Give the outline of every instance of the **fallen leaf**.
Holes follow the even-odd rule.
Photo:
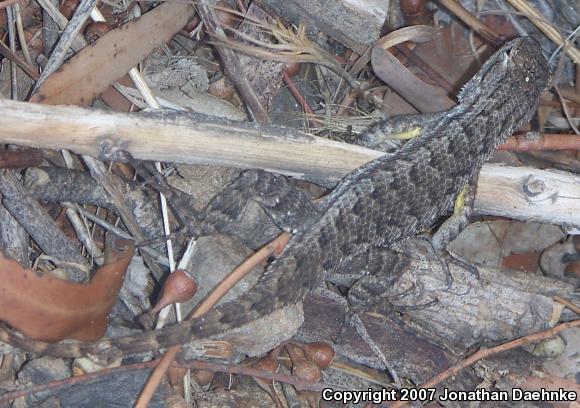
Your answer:
[[[30,99],[31,102],[50,104],[62,104],[88,106],[116,80],[125,75],[130,69],[141,61],[154,50],[166,42],[187,23],[194,12],[192,4],[188,2],[172,1],[167,1],[139,18],[131,21],[107,33],[97,41],[89,45],[80,51],[66,64],[48,78]]]
[[[445,110],[455,106],[455,102],[448,97],[444,89],[430,85],[419,79],[410,71],[395,57],[383,47],[388,47],[392,42],[382,39],[372,48],[371,57],[371,61],[374,73],[380,78],[420,112],[437,112]]]
[[[24,268],[17,262],[0,253],[0,319],[30,338],[37,340],[54,342],[69,338],[84,341],[95,341],[104,335],[107,325],[107,317],[115,301],[122,284],[125,273],[134,252],[133,241],[124,240],[108,234],[105,255],[105,265],[99,268],[89,284],[80,284],[61,279],[29,269]]]

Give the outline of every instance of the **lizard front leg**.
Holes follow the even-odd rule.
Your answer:
[[[457,197],[455,201],[453,214],[443,223],[431,238],[431,244],[434,251],[440,255],[444,267],[448,272],[449,280],[452,284],[452,278],[447,265],[445,258],[449,258],[454,263],[463,268],[468,270],[478,277],[479,273],[476,267],[457,258],[446,250],[447,245],[457,238],[469,223],[469,219],[473,211],[473,207],[479,175],[479,171],[476,171],[474,175],[469,181]]]
[[[407,140],[420,137],[429,124],[441,118],[444,113],[429,113],[425,114],[400,115],[378,122],[370,127],[360,135],[356,143],[363,146],[382,151],[390,151],[398,146],[398,141]]]

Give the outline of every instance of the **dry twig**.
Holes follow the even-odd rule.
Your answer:
[[[532,343],[538,342],[552,337],[565,330],[577,327],[580,327],[580,319],[570,322],[562,323],[552,328],[543,331],[528,335],[518,339],[497,346],[489,349],[482,349],[451,367],[438,374],[417,388],[430,388],[455,375],[465,368],[485,358],[519,347]],[[401,401],[398,401],[390,407],[393,408],[400,408],[404,407],[409,403]]]

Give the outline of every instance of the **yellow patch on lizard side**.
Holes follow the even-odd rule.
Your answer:
[[[390,134],[390,138],[400,140],[408,140],[417,137],[421,135],[422,129],[421,127],[418,127],[398,133]]]
[[[454,205],[454,214],[458,214],[463,208],[465,204],[465,198],[468,190],[468,186],[465,186],[456,198]]]

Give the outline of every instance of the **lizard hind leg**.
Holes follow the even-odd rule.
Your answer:
[[[349,257],[348,261],[341,265],[343,275],[353,277],[352,272],[359,272],[360,277],[350,287],[347,298],[348,310],[343,325],[343,332],[348,332],[352,326],[361,338],[378,358],[382,363],[396,384],[401,385],[398,375],[394,367],[385,356],[367,329],[361,316],[366,312],[375,312],[386,316],[393,311],[402,311],[422,309],[438,302],[434,300],[417,306],[400,306],[393,304],[391,300],[407,295],[409,291],[404,294],[393,294],[392,287],[408,268],[410,264],[408,256],[403,253],[387,248],[376,247],[366,252]],[[333,281],[340,281],[340,278],[334,277]]]
[[[304,191],[291,184],[283,176],[256,169],[251,169],[243,172],[235,179],[220,193],[213,198],[201,215],[202,225],[202,233],[207,235],[217,232],[238,236],[238,225],[246,207],[251,202],[255,202],[261,207],[279,229],[290,231],[314,216],[319,211],[310,196]]]
[[[348,295],[348,303],[350,312],[367,311],[372,310],[385,315],[391,311],[405,312],[412,310],[420,310],[432,306],[437,303],[436,298],[416,305],[397,305],[392,301],[414,294],[417,288],[413,285],[403,292],[393,293],[392,289],[396,282],[400,278],[410,265],[409,257],[404,253],[385,248],[373,248],[365,257],[368,265],[363,274],[350,288]]]

